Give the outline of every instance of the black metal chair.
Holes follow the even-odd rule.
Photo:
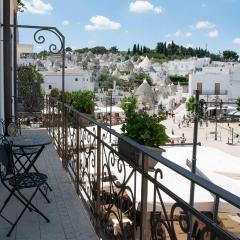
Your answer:
[[[1,161],[0,162],[0,178],[3,185],[10,193],[4,202],[2,207],[0,209],[0,216],[12,226],[7,235],[9,237],[26,210],[33,211],[37,213],[43,217],[47,222],[51,222],[32,202],[37,193],[44,184],[46,184],[47,179],[47,175],[37,172],[30,172],[18,173],[15,168],[15,162],[13,158],[13,152],[12,145],[5,137],[1,137],[3,138],[2,143],[0,146]],[[3,216],[2,213],[7,206],[8,203],[13,196],[17,199],[22,203],[24,207],[23,209],[13,224],[7,217]],[[30,198],[25,197],[22,191],[24,189],[34,189]]]
[[[26,165],[30,163],[32,158],[38,153],[41,146],[37,147],[19,147],[13,148],[13,153],[15,157],[15,170],[19,173],[23,173],[26,169]],[[21,130],[21,126],[20,121],[18,118],[17,122],[11,122],[7,127],[7,131],[5,131],[6,129],[6,124],[4,120],[0,118],[0,134],[6,135],[11,137],[20,136],[21,136],[22,131]],[[48,188],[52,192],[52,188],[48,185],[50,184],[46,183],[46,192]],[[50,202],[46,196],[46,194],[42,193],[43,195],[46,199],[49,204]],[[37,168],[33,165],[34,171],[38,172]]]

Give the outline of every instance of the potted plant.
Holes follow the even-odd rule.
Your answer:
[[[78,111],[82,113],[84,113],[90,116],[93,116],[94,110],[94,92],[87,90],[78,91],[72,91],[68,97],[68,103],[72,106]],[[80,127],[88,126],[89,125],[89,121],[86,119],[82,117],[81,116],[78,120],[78,124],[80,124]]]
[[[160,154],[166,150],[159,148],[160,145],[164,145],[167,142],[169,142],[169,139],[165,131],[165,127],[160,122],[166,118],[162,115],[158,116],[150,116],[145,112],[139,113],[135,111],[136,107],[136,102],[137,102],[135,97],[124,98],[121,105],[125,112],[126,116],[126,123],[122,125],[122,130],[124,135],[149,148],[150,148],[154,151],[158,151]],[[140,151],[123,140],[119,138],[118,145],[120,154],[121,154],[132,161],[134,161],[137,165],[141,166]],[[153,169],[157,162],[151,158],[146,155],[143,160],[148,162],[149,170]]]

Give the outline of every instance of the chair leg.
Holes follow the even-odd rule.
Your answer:
[[[0,214],[1,214],[7,205],[7,204],[12,196],[13,194],[13,189],[7,198],[4,202],[2,208],[0,210]]]
[[[4,182],[3,184],[10,193],[6,200],[5,200],[3,205],[1,209],[0,210],[0,214],[1,214],[7,205],[7,204],[10,200],[12,196],[15,196],[23,205],[27,205],[26,204],[21,198],[17,197],[19,196],[15,193],[16,189],[14,188],[10,189]],[[28,209],[29,211],[33,211],[32,210],[29,206]]]
[[[33,210],[34,211],[38,213],[40,215],[48,222],[50,222],[50,221],[38,208],[31,203],[31,201],[28,201],[28,200],[19,190],[18,193],[26,202],[29,202],[29,204]],[[39,190],[39,187],[37,187],[36,192]]]
[[[50,220],[43,214],[31,203],[36,194],[39,189],[39,187],[37,187],[35,191],[33,193],[30,199],[29,200],[25,197],[22,194],[19,190],[17,190],[18,194],[26,201],[26,204],[24,208],[13,225],[12,226],[7,235],[7,237],[9,237],[17,224],[23,215],[26,210],[30,206],[48,222],[50,222]]]
[[[41,188],[39,188],[39,190],[48,203],[52,203],[51,202],[48,198],[46,194],[43,192]]]

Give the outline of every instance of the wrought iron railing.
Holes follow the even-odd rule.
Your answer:
[[[77,111],[70,106],[52,98],[48,98],[45,112],[48,116],[48,131],[55,141],[56,146],[64,167],[68,170],[73,181],[77,192],[81,197],[85,204],[93,223],[100,235],[107,236],[107,239],[205,239],[239,239],[222,226],[219,216],[223,203],[239,212],[240,204],[240,198],[230,193],[209,181],[166,159],[158,153],[131,140],[84,114]],[[212,198],[211,211],[202,211],[199,206],[194,207],[189,204],[189,200],[183,196],[188,194],[178,194],[177,191],[190,193],[190,183],[195,183],[195,200],[200,189],[209,193]],[[149,170],[151,160],[147,160],[147,156],[158,162],[154,169]],[[187,184],[182,186],[178,179],[183,179]],[[173,181],[170,177],[174,178],[175,186],[167,183]],[[109,141],[111,133],[111,144]]]

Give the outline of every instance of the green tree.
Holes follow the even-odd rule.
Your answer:
[[[65,51],[66,49],[66,52],[72,52],[72,48],[70,47],[66,47]]]
[[[70,97],[69,102],[70,100],[70,105],[71,105],[77,110],[83,113],[92,114],[94,113],[94,92],[87,90],[78,91],[74,91],[70,93]]]
[[[103,54],[108,53],[108,51],[105,47],[101,46],[97,46],[89,50],[93,53],[96,54]]]
[[[149,75],[145,73],[134,73],[132,77],[132,79],[130,79],[130,84],[132,89],[137,87],[141,85],[145,79],[146,79],[146,80],[151,87],[153,84],[151,79]]]
[[[38,58],[41,58],[46,59],[49,54],[46,50],[42,50],[44,51],[40,51],[37,55]]]
[[[166,129],[165,126],[160,123],[163,118],[164,117],[150,116],[145,112],[140,113],[134,112],[130,113],[132,114],[128,114],[127,121],[122,127],[122,131],[123,131],[125,135],[139,143],[147,146],[154,147],[160,147],[158,146],[163,145],[167,142],[169,142],[169,138],[166,133]]]
[[[113,46],[108,50],[113,53],[118,53],[119,51],[117,47],[115,46]]]
[[[133,48],[133,52],[132,50],[133,54],[135,54],[137,53],[137,48],[136,44],[134,44]]]
[[[235,61],[233,62],[238,61],[239,55],[234,51],[229,50],[225,50],[224,52],[223,50],[223,57],[225,61]]]
[[[186,105],[186,107],[187,111],[193,113],[194,111],[195,102],[195,98],[196,97],[192,96],[187,100]]]
[[[43,91],[41,87],[41,85],[43,82],[43,78],[41,74],[32,66],[19,66],[17,69],[17,74],[18,96],[21,98],[25,111],[29,112],[33,112],[40,111],[43,107]]]
[[[137,104],[137,98],[135,96],[131,96],[129,97],[125,97],[121,100],[120,105],[123,110],[124,110],[126,117],[130,117],[130,115],[134,112],[135,112]]]
[[[174,75],[176,76],[170,76],[170,79],[174,85],[178,85],[179,82],[180,84],[181,85],[188,85],[188,82],[189,78],[185,76],[180,76]]]
[[[120,88],[124,88],[125,86],[123,81],[116,77],[106,74],[101,74],[103,75],[100,75],[98,79],[99,87],[104,89],[106,91],[109,89],[113,89],[113,82],[116,81],[116,86],[117,84]]]
[[[17,10],[20,12],[24,12],[25,7],[26,9],[25,5],[22,0],[17,0]]]

